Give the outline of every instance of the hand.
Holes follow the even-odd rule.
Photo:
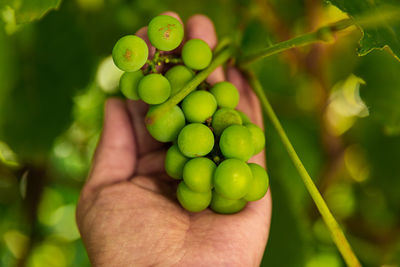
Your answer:
[[[93,266],[258,266],[262,258],[269,232],[271,212],[271,197],[269,191],[263,199],[248,204],[244,210],[234,215],[221,215],[208,210],[195,214],[185,211],[176,200],[175,193],[177,182],[166,175],[164,171],[165,146],[152,138],[145,128],[144,119],[147,109],[146,105],[139,101],[124,101],[116,99],[111,99],[106,102],[103,133],[94,157],[92,169],[87,182],[82,191],[77,210],[77,222],[90,259]],[[238,109],[244,111],[257,125],[262,126],[262,117],[259,103],[243,76],[235,68],[228,68],[226,78],[238,87],[240,94],[240,101]],[[213,48],[218,43],[212,22],[206,16],[196,15],[189,19],[186,26],[188,38],[201,38]],[[211,84],[225,79],[224,69],[218,68],[208,79]],[[265,167],[265,155],[261,153],[250,160]],[[142,35],[146,30],[142,29],[137,32]],[[168,14],[177,17],[175,13],[168,12]]]

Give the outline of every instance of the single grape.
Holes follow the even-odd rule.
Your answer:
[[[186,118],[190,122],[198,122],[202,123],[212,116],[217,108],[217,103],[213,95],[207,91],[201,90],[196,90],[189,94],[183,101],[181,106]]]
[[[164,51],[170,51],[178,47],[183,40],[184,32],[182,24],[178,20],[173,17],[166,15],[160,15],[153,18],[150,22],[148,26],[148,32],[147,30],[148,37],[152,45],[158,49]]]
[[[114,47],[112,51],[112,57],[115,65],[122,70],[128,72],[133,72],[138,70],[146,63],[148,56],[148,49],[147,45],[144,40],[134,35],[127,35],[118,40]]]
[[[165,169],[168,175],[173,178],[178,179],[182,179],[183,171],[184,167],[186,163],[189,159],[182,154],[179,150],[178,146],[174,143],[168,150],[166,154],[165,165]]]
[[[222,132],[219,144],[222,154],[227,158],[233,158],[240,159],[246,161],[250,159],[254,152],[254,147],[250,131],[244,126],[240,125],[231,125]]]
[[[214,137],[211,130],[206,126],[202,124],[198,123],[193,123],[187,125],[183,128],[179,134],[178,139],[178,145],[180,150],[185,156],[190,157],[198,157],[207,155],[212,149],[214,145]]]
[[[126,72],[121,76],[120,81],[120,89],[124,96],[129,99],[134,100],[139,100],[140,98],[138,94],[138,86],[140,79],[142,79],[144,75],[143,75],[142,71],[138,70],[139,71],[131,72]]]
[[[236,110],[228,108],[221,108],[215,112],[212,118],[212,127],[214,131],[214,133],[218,136],[220,136],[224,130],[226,128],[231,125],[238,124],[236,125],[240,125],[242,124],[242,120],[239,114]]]
[[[177,189],[177,196],[178,200],[182,206],[183,207],[187,210],[193,212],[199,212],[207,208],[211,201],[212,195],[211,189],[205,193],[195,192],[191,190],[186,186],[184,182],[180,182]]]
[[[207,43],[200,39],[191,39],[183,46],[182,53],[182,59],[185,65],[190,68],[196,70],[201,70],[207,67],[210,63],[212,59],[212,52],[210,48]]]
[[[171,92],[171,88],[168,80],[164,76],[160,74],[153,73],[145,76],[141,79],[138,85],[138,93],[141,99],[145,102],[149,104],[160,104],[166,101],[169,97]]]
[[[242,120],[243,124],[247,124],[251,123],[251,121],[249,117],[243,112],[241,111],[237,111],[239,114]]]
[[[259,153],[264,149],[265,143],[265,136],[263,131],[261,128],[254,124],[250,123],[251,124],[245,124],[245,127],[250,131],[253,144],[254,148],[254,152],[253,155],[255,155]]]
[[[249,166],[244,162],[240,160],[236,159],[227,159],[222,162],[217,168],[214,174],[214,181],[215,191],[222,196],[229,199],[239,199],[245,196],[248,192],[252,179],[252,174]]]
[[[225,214],[229,214],[236,213],[240,211],[245,207],[247,202],[245,200],[241,199],[235,199],[237,200],[229,199],[225,198],[220,195],[214,191],[212,194],[212,198],[210,208],[214,211],[218,213]]]
[[[165,113],[155,121],[150,119],[154,110],[157,106],[152,106],[147,113],[145,121],[147,129],[153,138],[161,142],[167,142],[174,141],[177,137],[182,128],[185,126],[185,118],[183,113],[181,109],[177,106],[175,106]]]
[[[171,87],[171,96],[175,95],[181,89],[186,85],[186,83],[190,81],[194,76],[194,75],[193,71],[186,67],[182,65],[177,65],[168,70],[165,74],[165,77],[169,80]]]
[[[250,167],[252,174],[253,178],[250,184],[249,190],[248,192],[244,197],[245,200],[250,201],[255,201],[261,199],[266,193],[268,189],[269,185],[269,179],[267,173],[264,168],[257,164],[253,163],[249,163],[248,166]]]
[[[231,108],[233,109],[238,105],[239,99],[239,93],[235,86],[231,83],[230,82],[222,81],[223,82],[216,83],[209,91],[213,94],[217,101],[219,107],[227,108]]]
[[[196,192],[209,192],[212,188],[212,181],[214,172],[216,168],[215,163],[211,160],[207,158],[203,157],[198,157],[200,158],[195,158],[188,161],[185,165],[183,169],[183,179],[188,188]]]

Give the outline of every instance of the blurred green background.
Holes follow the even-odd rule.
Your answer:
[[[114,44],[121,36],[133,33],[157,14],[169,10],[177,11],[184,20],[196,13],[205,13],[214,21],[219,37],[230,36],[239,42],[246,53],[292,37],[345,17],[338,9],[316,0],[201,0],[153,0],[139,1],[117,0],[55,0],[46,0],[58,8],[33,21],[42,12],[45,1],[35,0],[0,1],[0,266],[90,266],[75,224],[75,206],[90,165],[91,158],[102,127],[103,102],[109,95],[116,94],[119,71],[115,69],[109,57]],[[335,43],[313,45],[268,58],[255,64],[254,68],[297,151],[339,222],[343,227],[356,253],[365,266],[397,266],[400,262],[400,63],[384,51],[375,51],[362,58],[355,56],[360,34],[356,29],[351,29],[338,35]],[[273,212],[270,236],[262,266],[317,266],[340,267],[344,263],[303,184],[275,132],[266,120],[267,160],[273,198]]]

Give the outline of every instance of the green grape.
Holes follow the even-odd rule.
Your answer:
[[[225,81],[217,83],[209,90],[213,94],[217,101],[219,107],[227,108],[231,108],[233,109],[238,105],[239,99],[239,93],[235,86],[231,83]]]
[[[214,174],[214,181],[215,191],[222,196],[229,199],[239,199],[244,197],[248,192],[252,179],[252,174],[249,166],[244,162],[240,160],[236,159],[227,159],[222,162],[217,168]]]
[[[269,179],[267,173],[264,168],[257,164],[253,163],[249,163],[248,166],[250,167],[252,174],[253,178],[250,184],[249,190],[248,192],[244,197],[245,200],[250,201],[255,201],[261,199],[266,193],[268,189],[269,185]]]
[[[171,88],[169,82],[163,75],[154,73],[144,76],[140,81],[138,85],[138,92],[141,99],[145,102],[149,104],[160,104],[166,101],[169,97],[171,92]]]
[[[178,200],[182,206],[183,207],[187,210],[193,212],[199,212],[207,208],[211,201],[212,195],[211,189],[205,193],[195,192],[191,190],[186,186],[184,182],[180,182],[177,189],[177,196]]]
[[[185,97],[183,101],[181,106],[186,118],[190,122],[198,122],[202,123],[212,116],[217,108],[217,103],[213,95],[207,91],[201,90],[196,90]]]
[[[234,124],[240,125],[242,124],[242,120],[239,114],[236,110],[228,108],[221,108],[215,112],[212,118],[212,127],[214,131],[214,133],[218,136],[220,136],[224,130],[226,128],[231,125],[236,125]]]
[[[161,142],[167,142],[174,141],[177,137],[182,128],[185,126],[185,119],[184,115],[182,111],[178,106],[175,106],[165,113],[155,121],[152,121],[148,119],[145,120],[147,129],[153,138]],[[156,106],[152,106],[149,110],[146,116],[147,118],[151,116]]]
[[[247,124],[251,123],[251,121],[249,117],[243,112],[241,111],[237,111],[239,114],[242,120],[243,124]]]
[[[182,65],[177,65],[168,70],[165,74],[165,77],[169,80],[171,87],[171,96],[175,95],[181,89],[194,77],[194,75],[193,71],[186,67]]]
[[[254,148],[254,152],[253,155],[255,155],[259,153],[264,149],[265,143],[265,136],[263,131],[261,128],[254,124],[250,123],[251,124],[245,124],[245,127],[250,131],[253,144]]]
[[[209,192],[212,188],[212,181],[214,172],[216,168],[215,163],[211,160],[207,158],[203,157],[198,157],[200,158],[195,158],[188,161],[185,165],[183,169],[183,179],[188,188],[196,192]]]
[[[126,72],[121,76],[120,81],[120,89],[124,96],[129,99],[134,100],[139,100],[140,98],[138,94],[138,86],[140,79],[144,77],[143,73],[139,70],[140,71],[130,72]]]
[[[254,152],[254,147],[251,134],[249,130],[245,126],[239,125],[231,125],[224,130],[221,136],[219,144],[222,154],[227,158],[233,158],[240,159],[246,161],[250,159]]]
[[[218,213],[225,214],[231,214],[236,213],[240,211],[245,207],[247,202],[245,200],[241,199],[237,199],[233,200],[234,199],[228,199],[223,197],[214,191],[212,194],[212,198],[210,208],[214,211]]]
[[[160,15],[153,18],[150,22],[148,26],[148,32],[147,30],[148,37],[152,45],[158,49],[164,51],[170,51],[178,47],[183,40],[184,32],[182,24],[178,20],[173,17],[165,15]]]
[[[183,46],[182,53],[182,59],[185,65],[190,68],[196,70],[201,70],[207,67],[210,63],[212,59],[212,52],[210,48],[207,43],[200,39],[191,39]]]
[[[112,51],[112,57],[115,65],[122,70],[128,72],[133,72],[138,70],[146,63],[148,56],[148,47],[144,40],[137,36],[131,35],[127,35],[118,40],[114,47]]]
[[[207,155],[212,149],[214,145],[214,137],[211,130],[206,126],[202,124],[198,123],[193,123],[187,125],[183,128],[179,134],[178,139],[178,145],[180,150],[185,156],[190,157],[198,157]]]
[[[179,150],[178,146],[174,143],[168,150],[166,154],[165,165],[165,169],[168,175],[173,178],[178,179],[182,179],[183,171],[184,167],[186,163],[189,159],[182,154]]]

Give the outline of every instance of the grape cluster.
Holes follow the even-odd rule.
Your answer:
[[[171,108],[155,121],[147,122],[146,126],[150,134],[160,142],[173,142],[166,155],[165,170],[169,176],[180,181],[177,190],[177,198],[183,208],[192,212],[199,212],[209,207],[215,212],[228,214],[238,212],[244,208],[247,202],[259,200],[266,194],[269,184],[268,176],[264,168],[257,164],[246,162],[253,156],[261,152],[265,145],[265,137],[262,129],[251,123],[250,119],[242,112],[235,110],[239,102],[239,92],[233,84],[225,81],[211,86],[204,82],[195,90],[189,94],[177,105]],[[184,35],[183,25],[176,19],[166,15],[160,15],[151,20],[148,26],[148,37],[150,42],[156,49],[154,56],[149,60],[149,50],[145,41],[138,36],[130,35],[120,38],[111,52],[115,65],[125,72],[120,78],[120,90],[128,99],[141,100],[150,105],[147,117],[150,117],[157,107],[179,92],[187,83],[193,79],[197,71],[207,68],[212,61],[213,53],[207,43],[199,39],[192,39],[186,42],[181,49],[181,57],[174,57],[177,53],[168,53],[181,45]],[[162,69],[168,71],[160,71],[159,65],[163,65]]]

